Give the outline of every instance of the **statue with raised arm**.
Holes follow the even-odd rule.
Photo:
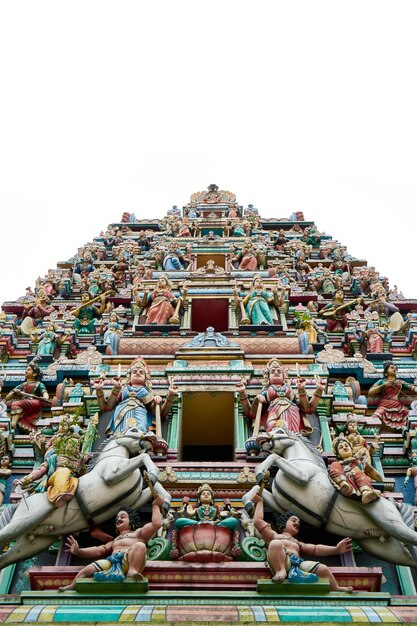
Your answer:
[[[316,582],[319,577],[328,579],[331,591],[352,592],[353,588],[340,586],[327,566],[316,560],[304,560],[301,555],[316,559],[316,557],[339,555],[346,553],[351,549],[351,538],[343,538],[336,546],[317,544],[309,544],[299,541],[297,537],[300,527],[300,519],[295,513],[289,512],[282,514],[278,519],[276,531],[264,519],[264,506],[262,496],[257,493],[251,498],[255,504],[254,523],[255,527],[267,545],[268,551],[268,563],[273,573],[272,580],[276,582],[281,582],[287,579],[290,582],[303,583]]]
[[[95,326],[105,309],[105,300],[107,292],[100,295],[92,299],[91,300],[88,292],[83,292],[81,298],[81,305],[71,310],[71,314],[75,317],[74,322],[74,327],[78,335],[95,333]],[[100,306],[93,305],[96,300],[100,300]]]
[[[255,419],[259,405],[262,405],[261,427],[268,432],[283,425],[291,431],[308,433],[313,430],[306,416],[314,411],[318,405],[325,387],[324,383],[320,379],[316,379],[316,389],[311,399],[308,398],[305,388],[306,382],[304,378],[298,377],[296,381],[297,392],[289,385],[283,368],[280,362],[275,358],[269,361],[265,373],[263,391],[255,397],[254,402],[250,404],[243,380],[237,388],[244,412],[250,419]]]
[[[93,558],[98,559],[80,570],[71,584],[60,588],[63,591],[75,589],[77,579],[93,577],[95,580],[122,581],[127,577],[137,580],[143,579],[142,572],[146,564],[146,545],[162,526],[161,506],[164,501],[162,495],[156,495],[152,505],[152,521],[139,528],[139,516],[134,510],[127,506],[121,506],[116,517],[116,527],[118,536],[104,545],[84,548],[80,548],[75,538],[70,535],[66,544],[67,549],[72,555],[87,558]]]
[[[14,487],[28,488],[35,493],[47,492],[48,500],[58,508],[63,506],[73,498],[78,485],[78,478],[84,469],[84,465],[89,456],[83,453],[84,433],[76,421],[72,421],[70,415],[63,415],[58,431],[51,439],[45,453],[43,463],[23,478],[14,481]]]
[[[343,437],[339,437],[334,440],[333,445],[337,460],[329,465],[329,474],[332,481],[335,486],[344,496],[351,497],[359,497],[363,504],[368,504],[379,498],[380,492],[372,487],[371,479],[365,473],[362,458],[354,455],[353,446],[347,438]]]
[[[25,432],[29,432],[35,429],[35,424],[41,414],[43,407],[49,404],[49,395],[45,387],[41,381],[42,377],[42,372],[34,359],[27,366],[25,373],[25,381],[14,388],[6,396],[6,401],[10,402],[10,408],[12,427],[14,430],[19,423],[19,428]]]
[[[282,288],[279,297],[277,287],[273,284],[271,292],[266,290],[262,279],[259,274],[255,274],[253,278],[252,287],[251,291],[247,294],[243,300],[243,311],[245,314],[242,318],[242,323],[250,323],[256,325],[273,325],[275,322],[273,316],[273,307],[277,309],[283,305],[285,300],[285,287]],[[234,301],[240,304],[239,293],[237,287],[234,288]]]
[[[182,295],[179,303],[172,291],[172,285],[167,275],[164,274],[159,277],[157,285],[153,291],[145,291],[141,302],[137,295],[137,291],[134,290],[134,295],[137,305],[143,307],[148,307],[146,317],[146,323],[164,325],[170,323],[178,323],[179,319],[176,315],[176,307],[181,305],[185,300],[187,291],[186,284],[184,283]]]
[[[373,467],[371,459],[374,452],[379,449],[379,442],[377,441],[368,444],[366,440],[359,432],[357,417],[353,414],[347,414],[344,432],[344,435],[351,445],[353,454],[357,458],[361,459],[365,473],[373,480],[380,482],[382,482],[383,478],[375,468]]]
[[[188,497],[183,498],[183,507],[179,511],[179,516],[175,523],[176,528],[180,529],[186,526],[194,525],[200,522],[207,522],[225,527],[231,530],[235,530],[237,526],[237,519],[233,515],[227,502],[224,507],[219,507],[215,505],[214,494],[212,489],[209,484],[205,483],[199,486],[197,502],[195,507],[190,504]]]
[[[113,388],[110,395],[106,400],[104,396],[103,382],[100,378],[95,384],[98,402],[102,412],[114,410],[113,416],[107,429],[107,433],[121,433],[126,429],[135,426],[144,433],[148,431],[154,419],[156,406],[162,404],[162,398],[152,393],[150,373],[144,360],[140,357],[134,360],[127,375],[127,383],[122,387],[120,377],[115,377],[113,381]],[[171,386],[167,397],[161,408],[161,417],[166,416],[169,412],[176,394],[176,389]]]
[[[383,421],[388,427],[398,430],[402,429],[406,425],[409,409],[400,401],[399,396],[403,390],[417,393],[417,386],[397,378],[398,367],[391,361],[386,361],[383,365],[383,372],[384,378],[377,381],[368,391],[368,397],[380,396],[377,407],[372,417],[377,417]]]

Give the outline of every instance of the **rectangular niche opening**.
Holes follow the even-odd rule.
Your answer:
[[[213,327],[216,332],[223,332],[228,330],[229,302],[228,298],[193,298],[191,309],[191,330],[198,332],[205,332],[208,327]]]
[[[217,253],[197,253],[197,269],[202,267],[206,267],[207,261],[211,260],[214,261],[215,266],[221,267],[221,268],[225,269],[225,262],[226,258],[225,254]]]
[[[183,393],[181,424],[181,460],[193,462],[197,461],[220,462],[234,461],[234,394],[230,392],[201,392]]]

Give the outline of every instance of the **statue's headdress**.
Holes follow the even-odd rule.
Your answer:
[[[141,366],[144,368],[145,374],[145,385],[146,387],[150,392],[151,388],[151,375],[148,367],[145,361],[142,357],[139,357],[133,360],[131,364],[129,369],[126,374],[126,376],[130,381],[130,375],[133,368],[137,366]]]
[[[253,285],[254,285],[256,280],[261,279],[259,280],[263,281],[262,277],[259,273],[255,273],[254,275],[253,273],[252,284]]]
[[[166,280],[167,285],[171,290],[173,286],[169,278],[168,274],[164,273],[159,277],[159,281],[162,277],[163,278]]]
[[[198,495],[198,501],[200,500],[200,496],[203,491],[208,491],[211,493],[214,503],[214,493],[211,487],[208,483],[203,483],[198,489],[197,493]]]
[[[333,450],[337,457],[338,457],[338,447],[341,442],[347,442],[352,450],[352,446],[348,439],[344,436],[338,436],[340,437],[335,438],[332,443],[333,447]]]
[[[266,368],[264,372],[263,384],[263,388],[266,389],[269,385],[269,375],[271,368],[275,367],[279,367],[282,370],[283,374],[284,382],[286,379],[286,373],[283,367],[281,362],[275,357],[274,356],[267,364]]]

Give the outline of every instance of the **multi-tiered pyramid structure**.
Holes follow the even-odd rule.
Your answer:
[[[417,399],[416,374],[417,300],[406,299],[364,260],[352,257],[344,246],[296,212],[287,218],[263,219],[255,206],[241,207],[234,194],[211,184],[206,191],[194,193],[181,211],[175,205],[163,219],[140,219],[129,213],[52,270],[22,297],[3,304],[0,322],[0,346],[2,363],[0,517],[2,620],[25,622],[147,621],[154,622],[278,622],[417,621],[415,503],[417,483]],[[140,510],[143,524],[157,532],[147,542],[147,562],[142,576],[79,578],[70,590],[60,591],[95,557],[93,547],[133,538],[115,528],[115,516],[121,505]],[[298,540],[318,547],[306,550],[330,569],[319,581],[287,566],[280,582],[274,581],[273,550],[260,518],[274,524],[278,515],[289,510],[302,520]],[[342,540],[344,549],[322,551],[321,544],[336,546]],[[74,534],[82,551],[67,549]],[[351,586],[353,593],[338,590]]]

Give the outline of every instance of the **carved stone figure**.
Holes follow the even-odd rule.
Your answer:
[[[248,321],[255,325],[259,325],[263,324],[270,325],[274,325],[274,320],[271,307],[278,308],[283,305],[285,297],[285,288],[282,288],[280,296],[278,296],[277,287],[272,285],[271,293],[266,290],[262,278],[258,275],[254,275],[252,289],[246,297],[242,301],[245,313],[240,322],[244,323]],[[234,297],[236,302],[240,303],[237,287],[234,290]]]
[[[148,542],[157,532],[161,528],[162,520],[160,507],[164,501],[161,495],[157,495],[153,502],[151,522],[139,528],[139,518],[135,511],[129,507],[122,506],[116,516],[116,528],[118,535],[115,539],[103,545],[85,548],[80,548],[75,538],[70,535],[66,543],[67,550],[73,555],[85,558],[96,558],[97,560],[80,570],[71,584],[60,588],[60,592],[76,588],[76,581],[82,578],[94,577],[95,580],[122,581],[125,577],[139,580],[143,578],[141,573],[146,565],[146,546]]]
[[[179,516],[176,521],[175,527],[179,529],[202,522],[209,522],[215,524],[234,530],[237,526],[237,520],[226,507],[220,508],[215,505],[213,491],[209,484],[205,483],[198,488],[198,498],[195,508],[190,503],[187,497],[183,499],[183,506],[179,512]]]
[[[26,488],[33,485],[35,492],[47,491],[48,500],[58,508],[64,506],[74,495],[78,485],[78,477],[85,470],[84,464],[88,456],[83,454],[84,432],[76,423],[71,421],[70,415],[62,416],[58,433],[53,436],[48,447],[45,452],[44,462],[21,480],[15,480],[14,487]]]
[[[305,390],[306,379],[300,377],[296,380],[297,392],[288,384],[282,365],[277,359],[273,359],[268,362],[264,380],[264,388],[261,394],[257,395],[251,405],[248,398],[243,380],[237,389],[245,414],[252,419],[256,418],[259,404],[262,408],[261,426],[268,432],[284,424],[290,431],[299,432],[311,432],[312,428],[306,416],[314,411],[320,401],[325,386],[319,378],[316,381],[316,389],[310,401]]]
[[[105,328],[103,338],[103,343],[108,346],[108,350],[109,354],[113,355],[117,355],[119,350],[120,339],[123,334],[123,328],[119,321],[118,315],[114,311],[110,314],[108,323]]]
[[[75,317],[74,323],[74,327],[77,333],[81,335],[86,334],[91,334],[95,332],[95,326],[105,309],[105,303],[106,293],[100,295],[95,298],[91,299],[88,293],[84,292],[81,297],[81,305],[71,310],[71,314]],[[97,306],[92,303],[97,300],[100,300],[100,306]]]
[[[4,495],[6,491],[6,485],[8,480],[12,474],[12,470],[10,467],[10,457],[7,455],[2,455],[0,463],[0,507],[3,503],[4,499]]]
[[[348,323],[348,319],[346,313],[353,309],[356,304],[363,303],[362,297],[346,303],[344,300],[344,294],[342,290],[339,290],[335,292],[332,303],[328,303],[318,312],[318,316],[326,319],[327,323],[328,332],[336,332],[342,330],[344,330]]]
[[[291,507],[302,520],[317,528],[321,527],[331,533],[351,537],[366,551],[383,560],[402,565],[417,566],[417,533],[406,524],[405,519],[409,516],[406,511],[404,519],[396,506],[383,496],[365,506],[353,498],[343,496],[340,492],[336,493],[321,455],[314,445],[304,437],[281,428],[276,429],[267,436],[260,434],[263,449],[269,452],[269,456],[254,469],[260,484],[263,480],[266,472],[273,464],[280,468],[274,479],[273,494],[264,489],[263,496],[269,507],[274,511],[282,513]],[[246,508],[250,510],[253,506],[251,499],[259,488],[255,487],[242,497]]]
[[[338,490],[345,496],[359,496],[363,504],[368,504],[377,499],[381,495],[378,490],[373,489],[370,479],[363,470],[363,464],[361,459],[354,455],[352,445],[348,439],[344,437],[338,437],[333,444],[334,451],[338,460],[330,464],[329,469],[329,475]]]
[[[31,333],[32,341],[37,344],[37,355],[53,355],[56,348],[70,338],[70,334],[65,334],[62,336],[58,336],[56,325],[52,322],[50,322],[45,330],[39,335],[36,329]]]
[[[186,561],[203,563],[229,561],[240,553],[240,549],[238,545],[237,518],[237,512],[231,508],[229,501],[225,501],[223,507],[216,506],[211,486],[205,483],[198,488],[198,499],[195,507],[191,505],[188,497],[183,497],[183,506],[179,512],[179,516],[175,522],[175,529],[171,554],[173,558],[179,558]]]
[[[255,271],[258,267],[258,254],[254,247],[251,238],[246,238],[243,247],[237,255],[230,260],[233,261],[238,261],[238,270],[249,271]],[[235,228],[236,231],[236,225]]]
[[[25,335],[30,336],[34,328],[40,322],[46,317],[54,313],[54,307],[49,303],[49,299],[43,290],[38,295],[33,306],[29,304],[24,310],[22,317],[22,322],[20,328],[21,332]]]
[[[172,320],[178,323],[178,319],[175,315],[175,307],[177,300],[171,290],[172,286],[167,275],[161,275],[153,292],[146,291],[140,303],[136,296],[136,301],[138,305],[143,307],[148,306],[146,318],[146,323],[151,324],[158,324],[163,325],[168,323]],[[184,303],[187,291],[186,286],[184,286],[180,303]]]
[[[0,518],[0,548],[16,540],[15,544],[0,556],[0,568],[35,555],[47,548],[59,537],[65,534],[77,532],[89,527],[90,523],[97,525],[112,518],[116,514],[120,501],[138,511],[149,500],[152,494],[150,487],[143,488],[143,478],[139,468],[145,467],[151,480],[155,483],[152,489],[164,497],[164,509],[169,510],[170,497],[157,480],[159,471],[147,453],[152,447],[152,438],[140,432],[135,427],[108,440],[98,456],[91,470],[79,478],[77,496],[58,509],[50,502],[46,493],[36,493],[28,497],[18,505],[12,505],[13,517]],[[31,542],[27,541],[28,532],[31,536]]]
[[[116,377],[113,381],[113,388],[109,397],[105,400],[103,387],[104,381],[100,379],[95,383],[98,402],[102,412],[115,409],[107,430],[110,433],[121,433],[127,428],[136,427],[143,433],[147,432],[154,418],[156,405],[162,404],[162,397],[152,394],[150,374],[144,359],[138,358],[132,364],[128,376],[127,384],[122,387],[120,378]],[[161,414],[162,418],[168,414],[176,394],[176,389],[170,388],[168,397],[162,405]]]
[[[41,381],[42,375],[40,368],[35,361],[31,361],[26,368],[25,377],[25,382],[17,386],[6,395],[6,400],[10,402],[12,428],[16,429],[17,423],[23,431],[28,432],[35,429],[35,424],[40,416],[43,407],[49,404],[49,395],[45,387]]]
[[[251,498],[256,504],[254,516],[255,527],[268,546],[268,563],[272,570],[273,575],[272,580],[276,582],[281,582],[286,579],[292,582],[302,583],[309,582],[316,582],[319,577],[325,578],[329,581],[331,591],[352,592],[353,588],[349,586],[345,587],[338,584],[334,576],[326,565],[314,560],[304,560],[300,555],[312,557],[343,554],[351,549],[351,538],[344,538],[336,546],[307,544],[296,539],[300,528],[300,518],[295,514],[290,512],[282,514],[278,521],[277,532],[264,520],[263,499],[260,495],[256,494]]]
[[[380,396],[377,407],[372,417],[377,417],[383,421],[388,427],[398,430],[402,429],[406,423],[409,411],[400,400],[399,397],[403,390],[410,391],[415,394],[417,391],[417,387],[397,378],[397,366],[391,361],[385,361],[383,368],[384,378],[377,381],[369,390],[368,397]]]
[[[358,431],[358,422],[356,416],[353,414],[348,414],[345,425],[344,435],[352,447],[353,456],[361,460],[365,473],[373,480],[382,482],[383,478],[379,473],[372,465],[371,457],[374,452],[379,449],[379,441],[372,442],[369,446],[366,440]]]

